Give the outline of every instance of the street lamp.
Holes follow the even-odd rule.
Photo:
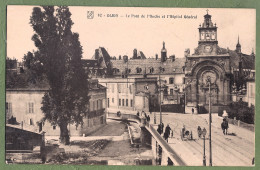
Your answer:
[[[161,105],[162,101],[161,100],[161,76],[160,78],[161,72],[163,69],[162,67],[159,67],[159,89],[160,101],[159,99],[160,105],[160,126],[162,123],[162,118]]]
[[[209,75],[207,78],[207,81],[209,85],[209,166],[212,166],[212,149],[211,134],[211,124],[212,120],[211,111],[211,78]]]
[[[204,142],[202,143],[204,143],[203,148],[203,166],[206,166],[206,162],[205,149],[205,137],[207,132],[205,128],[205,126],[202,131],[203,139]]]

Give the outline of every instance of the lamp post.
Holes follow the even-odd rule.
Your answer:
[[[159,105],[160,109],[159,107],[160,111],[159,109],[160,113],[160,124],[162,124],[162,114],[161,109],[162,111],[161,106],[161,102],[162,104],[161,97],[161,75],[160,77],[161,73],[161,72],[163,68],[161,67],[159,67],[159,94],[160,98],[159,103],[160,101],[160,107]]]
[[[205,137],[207,132],[205,128],[205,126],[202,131],[203,139],[204,142],[202,143],[204,143],[203,148],[203,166],[206,166],[206,162],[205,149]]]
[[[209,85],[209,166],[212,166],[212,149],[211,134],[211,124],[212,120],[211,111],[211,78],[209,75],[207,78],[207,81]]]
[[[161,66],[159,69],[159,104],[160,118],[160,126],[162,124],[162,120],[161,107],[161,80],[160,76],[161,72]]]

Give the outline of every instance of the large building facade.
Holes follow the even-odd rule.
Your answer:
[[[110,112],[115,112],[119,111],[125,113],[132,113],[136,114],[137,111],[147,111],[151,110],[149,108],[151,105],[158,104],[157,97],[158,99],[158,92],[157,79],[155,78],[103,78],[99,79],[100,84],[101,84],[107,88],[107,111]]]
[[[187,60],[185,69],[186,101],[187,111],[193,108],[203,107],[207,108],[209,101],[209,94],[211,91],[211,102],[212,106],[227,105],[230,101],[230,83],[231,77],[230,56],[227,50],[223,49],[218,46],[217,33],[217,26],[213,23],[211,19],[211,15],[207,14],[204,17],[204,21],[202,25],[199,26],[199,37],[198,46],[195,50],[194,54],[190,55],[188,52],[186,55]]]
[[[6,89],[6,119],[8,124],[11,118],[15,118],[18,126],[24,129],[28,129],[35,132],[45,131],[47,136],[60,136],[60,131],[59,127],[52,125],[47,121],[43,122],[44,115],[41,110],[42,104],[42,98],[48,89],[38,88],[22,88],[16,89]],[[106,124],[106,88],[99,84],[98,83],[97,79],[89,80],[89,94],[90,98],[89,103],[89,112],[83,120],[84,122],[83,127],[76,128],[75,125],[71,124],[68,126],[69,132],[71,136],[79,136],[90,133],[94,130]]]
[[[161,58],[158,58],[158,54],[153,58],[143,58],[137,59],[133,56],[132,58],[128,58],[128,56],[123,56],[122,60],[111,60],[113,68],[113,77],[120,78],[140,78],[144,77],[151,78],[156,78],[157,80],[158,88],[162,87],[161,88],[162,92],[162,104],[179,104],[184,93],[184,83],[185,73],[184,75],[185,67],[185,58],[175,58],[175,55],[167,56],[167,51],[166,46],[164,41],[163,46],[161,52]]]

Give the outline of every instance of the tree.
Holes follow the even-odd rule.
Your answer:
[[[24,58],[27,68],[32,69],[37,76],[46,76],[50,89],[45,94],[42,101],[42,110],[44,114],[44,121],[47,120],[53,125],[58,125],[60,128],[60,141],[65,144],[69,144],[68,124],[75,123],[76,126],[83,125],[83,119],[86,115],[88,111],[87,107],[89,102],[88,91],[88,75],[85,71],[81,62],[82,54],[82,47],[79,41],[79,35],[70,31],[73,24],[71,18],[71,14],[68,7],[62,7],[44,6],[34,8],[30,19],[30,23],[36,33],[31,37],[37,49],[33,54],[28,53]]]

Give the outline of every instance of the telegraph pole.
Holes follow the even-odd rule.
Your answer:
[[[212,166],[212,148],[211,133],[211,124],[212,120],[211,111],[211,79],[212,78],[208,77],[209,89],[209,166]]]
[[[159,89],[160,93],[159,91],[160,98],[159,103],[160,101],[160,124],[162,124],[162,119],[161,106],[161,80],[160,76],[161,72],[161,68],[160,67],[159,76]]]

